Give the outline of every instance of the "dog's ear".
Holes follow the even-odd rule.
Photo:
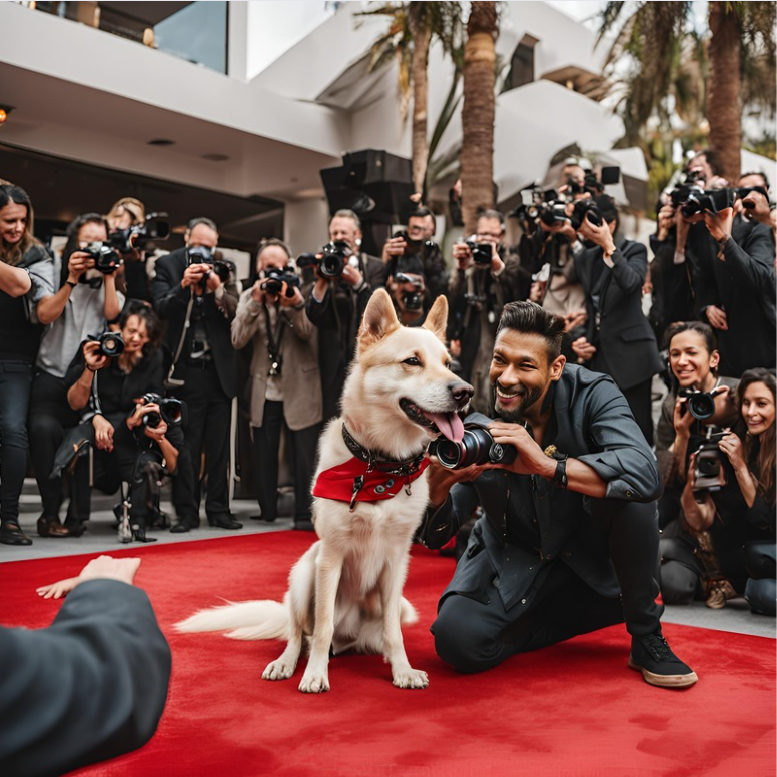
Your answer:
[[[437,298],[428,314],[423,327],[430,330],[446,345],[446,338],[448,314],[448,302],[446,296],[440,295]]]
[[[397,329],[401,326],[396,314],[394,306],[389,295],[383,288],[376,290],[370,298],[363,315],[358,337],[359,349],[361,350],[376,342]]]

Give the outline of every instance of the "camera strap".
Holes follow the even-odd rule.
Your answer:
[[[275,318],[276,320],[274,332],[269,309],[266,303],[263,305],[266,324],[266,344],[270,361],[270,367],[268,371],[268,375],[273,376],[281,375],[282,363],[282,344],[285,328],[279,304],[274,307]]]
[[[183,386],[185,382],[184,380],[172,378],[182,352],[190,322],[194,299],[194,295],[192,291],[188,302],[180,337],[176,350],[165,381],[165,388],[173,388]]]

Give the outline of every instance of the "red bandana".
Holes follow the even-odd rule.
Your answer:
[[[354,457],[335,467],[321,472],[316,479],[313,490],[313,496],[349,503],[352,511],[356,501],[371,502],[392,498],[398,494],[403,487],[409,487],[412,482],[419,477],[431,462],[427,455],[421,462],[416,472],[409,475],[396,475],[374,470],[368,472],[368,464]]]

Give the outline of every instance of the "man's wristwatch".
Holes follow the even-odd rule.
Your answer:
[[[551,481],[553,485],[559,488],[566,489],[568,485],[566,470],[567,460],[567,455],[563,453],[563,458],[558,458],[555,472],[552,481]]]

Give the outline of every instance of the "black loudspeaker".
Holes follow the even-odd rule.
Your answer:
[[[320,173],[331,214],[340,209],[352,209],[364,223],[394,224],[406,222],[407,216],[418,206],[409,199],[413,193],[411,161],[384,151],[368,149],[344,154],[342,167],[322,169]]]

